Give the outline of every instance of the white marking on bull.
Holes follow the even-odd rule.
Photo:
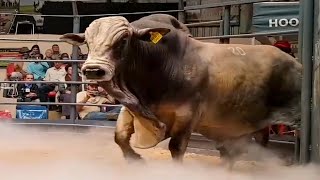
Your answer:
[[[244,56],[246,55],[246,52],[240,47],[228,47],[227,49],[231,50],[233,54],[239,56],[239,55]]]

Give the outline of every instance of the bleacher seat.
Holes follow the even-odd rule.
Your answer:
[[[46,106],[30,105],[18,105],[16,108],[16,118],[19,119],[48,119],[48,108]]]

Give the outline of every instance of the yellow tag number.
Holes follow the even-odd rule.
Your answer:
[[[163,36],[158,32],[150,32],[151,36],[150,39],[155,45],[157,43],[161,40]]]

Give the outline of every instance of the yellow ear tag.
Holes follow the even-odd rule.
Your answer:
[[[150,39],[155,45],[157,43],[161,40],[163,36],[158,32],[150,32],[151,36]]]

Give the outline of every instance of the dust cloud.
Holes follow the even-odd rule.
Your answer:
[[[122,180],[127,179],[152,180],[169,179],[176,180],[179,178],[185,180],[206,179],[229,180],[299,180],[303,179],[310,180],[316,180],[320,179],[320,174],[319,167],[311,165],[301,167],[285,166],[281,166],[278,162],[262,161],[255,163],[251,161],[239,161],[232,172],[228,171],[222,166],[221,161],[218,157],[199,155],[190,153],[186,154],[184,163],[180,165],[173,163],[170,159],[170,155],[168,150],[157,147],[146,150],[137,150],[147,161],[143,164],[127,164],[124,160],[121,152],[118,146],[114,143],[112,130],[100,129],[94,129],[85,133],[72,133],[65,130],[46,131],[28,127],[16,126],[5,124],[0,124],[0,169],[1,179],[46,180],[55,180],[59,179],[64,180],[88,180],[113,179]]]

